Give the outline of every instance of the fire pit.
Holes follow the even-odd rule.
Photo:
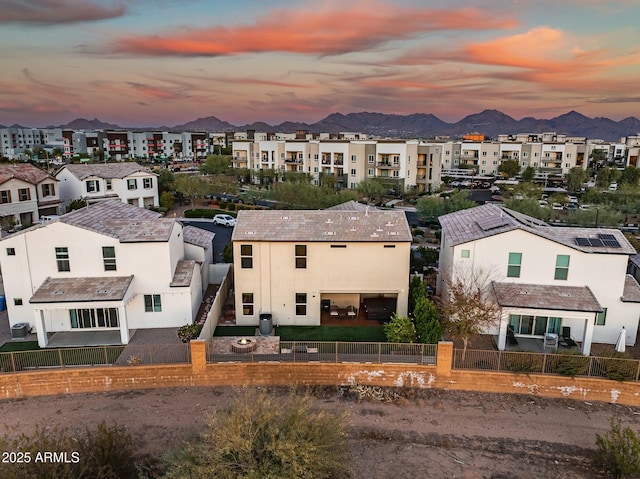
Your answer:
[[[241,338],[231,343],[231,350],[236,353],[246,353],[253,352],[257,346],[257,341],[246,338]]]

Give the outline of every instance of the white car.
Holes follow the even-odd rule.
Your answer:
[[[235,227],[236,222],[235,218],[229,215],[225,214],[218,214],[214,216],[213,220],[213,224],[220,225],[228,227]]]
[[[555,210],[563,210],[563,205],[559,203],[553,203],[552,205],[552,209]]]

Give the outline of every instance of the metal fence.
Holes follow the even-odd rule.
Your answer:
[[[324,342],[302,341],[280,341],[278,349],[267,353],[250,352],[246,353],[220,353],[214,351],[213,342],[209,342],[207,346],[207,363],[240,362],[309,362],[332,363],[362,363],[436,365],[437,344],[408,344],[353,342]]]
[[[0,353],[0,373],[10,373],[55,368],[74,368],[98,366],[124,365],[190,363],[190,357],[189,344],[175,343],[177,344],[161,344],[109,346],[70,348],[46,349]]]
[[[623,381],[638,381],[640,377],[640,360],[609,357],[585,356],[578,354],[558,354],[479,350],[467,350],[455,349],[453,357],[453,369],[488,370],[521,373],[555,374],[574,377],[578,376],[609,379]]]

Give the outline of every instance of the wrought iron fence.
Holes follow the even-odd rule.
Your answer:
[[[610,357],[585,356],[578,354],[560,354],[481,350],[467,350],[455,349],[453,357],[453,369],[464,369],[487,370],[523,373],[555,374],[574,377],[578,376],[600,378],[624,381],[638,381],[640,377],[640,360]]]
[[[209,342],[207,346],[207,363],[236,362],[311,362],[334,363],[374,363],[383,364],[388,363],[430,365],[436,365],[437,344],[408,344],[353,342],[324,342],[302,341],[280,341],[278,349],[266,352],[258,350],[244,353],[235,353],[231,351],[223,353],[214,350],[213,342]]]
[[[99,366],[124,365],[190,363],[190,353],[189,344],[177,343],[175,344],[150,344],[72,348],[44,349],[0,353],[0,373],[10,373],[51,368],[73,368]]]

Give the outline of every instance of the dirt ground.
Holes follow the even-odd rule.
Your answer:
[[[603,475],[589,463],[595,447],[596,434],[608,431],[610,417],[614,416],[637,432],[640,428],[640,408],[569,400],[552,400],[522,395],[502,395],[432,390],[404,391],[406,396],[392,403],[354,401],[336,387],[313,391],[317,407],[334,409],[345,413],[350,425],[353,478],[381,479],[440,478],[595,478]],[[72,428],[90,426],[102,421],[126,425],[139,452],[157,456],[199,431],[207,415],[227,406],[238,390],[230,388],[181,388],[33,398],[0,401],[0,427],[3,423],[9,428],[2,430],[8,437],[33,430],[35,425],[50,426],[56,424]]]

